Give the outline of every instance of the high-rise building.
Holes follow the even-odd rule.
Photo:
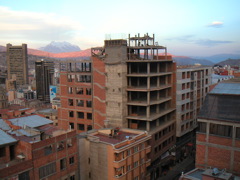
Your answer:
[[[19,86],[26,84],[28,84],[28,61],[27,48],[27,44],[23,44],[20,46],[12,46],[11,44],[7,44],[7,52],[6,56],[7,62],[7,72],[8,70],[7,78],[9,79],[13,79],[12,75],[13,76],[15,73],[16,77],[16,85]]]
[[[167,56],[167,48],[159,45],[155,42],[155,38],[145,34],[142,38],[140,35],[132,37],[129,35],[128,41],[124,39],[105,40],[105,44],[103,48],[92,48],[93,76],[93,101],[94,113],[93,118],[94,128],[105,127],[124,127],[128,128],[148,131],[152,136],[151,143],[152,150],[150,156],[155,171],[152,171],[152,177],[158,176],[162,171],[161,164],[166,163],[172,157],[169,149],[173,148],[175,141],[175,109],[176,105],[175,92],[176,81],[175,77],[176,67],[171,56]]]
[[[36,83],[36,87],[37,99],[38,99],[45,102],[45,103],[49,103],[50,101],[50,86],[53,82],[54,68],[54,63],[51,61],[46,61],[43,60],[35,62]]]
[[[195,155],[192,153],[195,148],[194,146],[195,142],[195,132],[197,125],[197,115],[202,105],[206,95],[209,91],[209,87],[211,84],[211,67],[207,67],[196,65],[198,66],[178,66],[176,79],[177,78],[176,107],[176,134],[177,138],[176,149],[177,147],[176,156],[177,161],[178,159],[184,157],[189,157],[190,154]]]

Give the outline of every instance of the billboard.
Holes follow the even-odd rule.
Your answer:
[[[54,97],[55,99],[57,91],[57,87],[52,85],[50,85],[50,101],[51,103]]]

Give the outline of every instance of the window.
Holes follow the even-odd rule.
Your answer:
[[[4,157],[5,155],[5,147],[1,147],[3,148],[0,148],[0,157]]]
[[[87,119],[91,120],[92,118],[92,113],[87,113]]]
[[[139,148],[140,147],[136,146],[134,148],[134,153],[138,152]]]
[[[68,104],[69,106],[73,106],[73,99],[68,99]]]
[[[84,106],[84,101],[82,100],[76,100],[76,105],[82,107]]]
[[[63,142],[59,142],[58,144],[57,142],[57,150],[60,151],[64,149],[64,143]]]
[[[70,180],[75,180],[75,175],[71,175],[73,176],[70,176]]]
[[[74,156],[72,157],[70,157],[69,160],[69,164],[74,164]]]
[[[140,164],[143,164],[144,163],[144,159],[143,157],[140,161]]]
[[[83,88],[77,87],[76,88],[76,94],[83,94]]]
[[[139,176],[137,176],[133,178],[135,179],[133,180],[139,180]]]
[[[29,171],[25,171],[27,172],[24,172],[18,175],[18,179],[21,180],[30,180]]]
[[[56,172],[56,163],[55,162],[50,164],[49,164],[45,166],[39,168],[39,177],[40,179],[50,175]]]
[[[92,107],[92,101],[86,101],[87,105],[87,107]]]
[[[81,119],[84,119],[84,113],[82,112],[77,112],[77,117]]]
[[[73,88],[72,87],[68,87],[68,94],[73,94]]]
[[[62,159],[60,161],[60,170],[62,170],[66,168],[66,158]]]
[[[53,150],[52,145],[48,145],[50,146],[46,146],[44,149],[44,154],[47,155],[51,154],[52,152],[52,148]]]
[[[86,88],[86,95],[91,95],[91,88]]]
[[[135,162],[134,163],[134,168],[138,166],[138,161],[137,161]]]
[[[210,127],[210,134],[222,136],[228,137],[232,137],[232,126],[223,125],[217,124],[212,124],[211,122]]]
[[[185,72],[182,72],[182,79],[185,79]]]
[[[74,129],[74,123],[72,122],[70,122],[69,125],[71,129]]]
[[[74,111],[69,111],[69,117],[74,117]]]
[[[87,127],[87,131],[92,130],[92,125],[88,125]]]
[[[74,79],[74,75],[72,75],[68,74],[68,82],[72,82]]]
[[[83,124],[78,124],[78,130],[85,130],[85,125]]]
[[[127,171],[130,171],[131,169],[131,165],[128,165],[127,167]]]
[[[131,150],[129,150],[131,149],[127,150],[127,156],[130,156],[131,154]]]
[[[236,127],[236,138],[240,139],[240,127]]]
[[[198,122],[198,132],[206,133],[206,123],[204,122]]]

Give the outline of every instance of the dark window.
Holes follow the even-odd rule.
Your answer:
[[[78,106],[83,107],[84,105],[84,101],[82,100],[76,100],[77,107]]]
[[[18,180],[30,180],[29,171],[25,171],[27,172],[24,172],[18,175]]]
[[[87,127],[87,131],[92,130],[92,125],[88,125]]]
[[[86,88],[86,93],[87,95],[91,95],[91,88]]]
[[[73,176],[70,176],[70,180],[75,180],[75,175],[71,175]]]
[[[73,99],[68,99],[68,104],[69,106],[73,106]]]
[[[210,134],[222,136],[228,137],[232,137],[232,126],[223,125],[215,124],[210,124]]]
[[[78,118],[83,119],[84,119],[84,113],[82,112],[77,112],[77,114]]]
[[[83,88],[77,87],[76,88],[76,94],[83,94]]]
[[[69,164],[74,164],[74,156],[72,157],[70,157],[69,160]]]
[[[5,155],[5,147],[1,147],[3,148],[0,148],[0,157],[4,157]]]
[[[39,168],[39,177],[40,179],[50,175],[56,172],[56,163],[55,162],[50,164],[49,164],[45,166]]]
[[[206,133],[206,123],[204,122],[198,122],[198,132]]]
[[[69,117],[74,117],[74,111],[69,111]]]
[[[66,168],[66,158],[62,159],[60,161],[60,170],[62,170]]]
[[[74,123],[70,122],[69,125],[71,129],[74,129]]]
[[[85,130],[85,125],[83,124],[78,124],[78,130]]]
[[[92,113],[87,113],[87,119],[91,120],[92,118]]]
[[[240,139],[240,127],[236,127],[236,138]]]
[[[87,107],[92,107],[92,101],[86,101],[87,105]]]

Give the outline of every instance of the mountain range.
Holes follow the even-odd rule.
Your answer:
[[[28,54],[31,55],[31,59],[34,60],[34,59],[38,60],[44,58],[49,58],[61,60],[68,59],[76,60],[81,59],[88,59],[91,55],[91,49],[81,50],[78,46],[70,44],[71,43],[65,42],[54,42],[54,41],[49,44],[41,49],[46,49],[47,51],[40,50],[29,48],[28,49]],[[236,54],[217,54],[217,55],[206,57],[198,57],[178,56],[172,55],[174,60],[176,61],[177,65],[190,65],[199,64],[204,65],[211,66],[225,60],[230,59],[240,59],[240,55]],[[6,52],[6,47],[4,46],[0,46],[0,50],[1,54]],[[58,53],[49,52],[53,50],[53,49],[57,50],[53,52],[60,52]],[[2,60],[3,63],[3,58],[0,58],[0,65]],[[0,57],[5,57],[5,55],[1,55]],[[67,52],[62,52],[64,51],[69,51]]]

